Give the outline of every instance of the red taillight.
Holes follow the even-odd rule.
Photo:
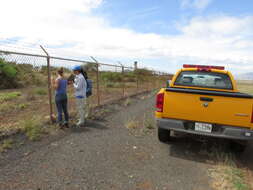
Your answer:
[[[156,100],[156,104],[157,112],[163,112],[164,98],[164,93],[161,93],[157,94]]]

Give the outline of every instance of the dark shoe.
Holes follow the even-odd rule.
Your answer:
[[[64,127],[69,128],[69,125],[67,121],[66,120],[63,124]]]
[[[64,126],[62,125],[64,125],[62,121],[57,123],[59,124],[58,125],[61,130]]]

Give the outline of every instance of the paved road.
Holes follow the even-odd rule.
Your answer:
[[[212,162],[199,154],[201,142],[191,142],[187,140],[178,140],[174,143],[170,145],[160,143],[157,139],[155,129],[146,132],[139,129],[126,129],[125,124],[133,120],[138,121],[140,125],[143,123],[144,118],[152,117],[154,96],[147,96],[145,99],[141,98],[136,98],[131,101],[131,105],[127,107],[116,105],[112,105],[108,109],[113,109],[114,113],[108,115],[103,121],[89,122],[87,128],[77,129],[71,129],[61,134],[59,138],[52,140],[45,139],[41,142],[25,145],[19,150],[13,151],[1,157],[0,166],[0,190],[63,190],[91,190],[95,189],[102,190],[151,190],[155,189],[162,190],[209,190],[209,178],[207,174],[207,170]]]

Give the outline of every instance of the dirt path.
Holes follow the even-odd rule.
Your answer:
[[[131,104],[128,107],[113,105],[114,113],[104,118],[106,121],[88,122],[87,128],[71,129],[65,132],[58,138],[53,141],[46,140],[30,145],[26,145],[19,150],[0,157],[0,189],[7,190],[50,190],[64,190],[86,189],[89,190],[95,189],[102,190],[112,189],[119,190],[151,190],[155,189],[162,190],[206,190],[211,189],[209,186],[209,178],[206,171],[212,163],[208,163],[205,158],[197,155],[199,142],[194,142],[194,149],[188,147],[192,145],[186,140],[180,140],[170,145],[160,143],[157,139],[156,130],[151,128],[148,132],[140,132],[139,128],[130,130],[126,128],[126,124],[132,121],[143,123],[143,119],[152,117],[154,100],[154,96],[149,96],[144,99],[136,98],[131,100]]]

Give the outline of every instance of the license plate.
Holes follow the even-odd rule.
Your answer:
[[[212,131],[212,125],[211,124],[203,123],[195,123],[195,131],[198,131],[211,133]]]

